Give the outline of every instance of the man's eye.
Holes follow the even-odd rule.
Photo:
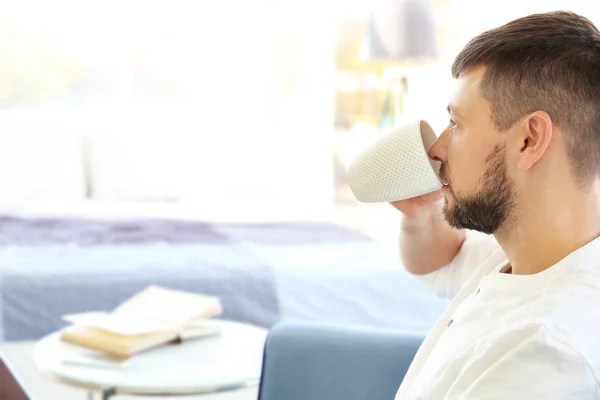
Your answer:
[[[451,127],[456,127],[457,124],[456,123],[454,120],[450,119],[449,122]]]

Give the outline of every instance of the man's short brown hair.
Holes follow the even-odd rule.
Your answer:
[[[455,59],[452,68],[452,75],[456,78],[461,74],[478,65],[487,66],[480,88],[482,96],[491,104],[492,120],[497,129],[503,131],[509,128],[523,116],[538,110],[546,111],[565,134],[566,148],[576,176],[586,181],[600,174],[600,32],[588,19],[570,12],[559,11],[542,14],[536,14],[515,20],[497,28],[484,32],[470,41]]]

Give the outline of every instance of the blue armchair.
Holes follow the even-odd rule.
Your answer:
[[[393,400],[397,390],[413,358],[424,337],[420,335],[387,331],[357,328],[345,328],[304,323],[284,322],[274,326],[268,335],[265,347],[262,376],[259,391],[259,400]]]

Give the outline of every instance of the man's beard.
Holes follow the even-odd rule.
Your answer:
[[[515,205],[515,185],[508,175],[505,157],[506,147],[498,145],[486,158],[487,167],[481,180],[481,188],[476,194],[467,196],[458,196],[452,191],[453,200],[451,206],[446,197],[443,209],[444,217],[451,226],[461,229],[468,229],[482,232],[488,234],[492,234],[504,224]]]

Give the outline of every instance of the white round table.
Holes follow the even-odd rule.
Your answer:
[[[94,392],[101,392],[101,399],[107,399],[116,394],[159,395],[175,395],[212,393],[257,385],[260,379],[264,343],[268,330],[256,326],[228,321],[217,321],[223,330],[220,335],[206,338],[194,339],[178,344],[164,346],[133,356],[124,363],[106,366],[84,365],[73,360],[81,359],[83,355],[99,354],[61,341],[58,333],[51,334],[38,342],[33,351],[33,357],[38,370],[47,376],[73,386],[88,390],[88,398],[93,399]]]

